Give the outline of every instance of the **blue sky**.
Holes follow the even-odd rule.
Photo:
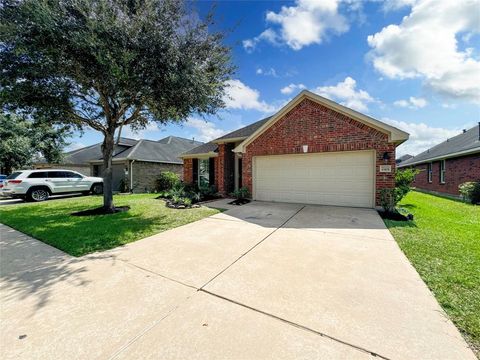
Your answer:
[[[230,29],[226,42],[232,47],[234,64],[239,68],[230,84],[227,108],[214,117],[204,120],[194,115],[183,126],[173,125],[158,127],[154,124],[135,134],[129,129],[123,131],[124,136],[157,140],[171,134],[206,141],[272,114],[304,88],[315,92],[380,120],[388,122],[410,133],[411,139],[397,149],[398,154],[410,153],[415,154],[458,133],[463,129],[474,126],[480,119],[480,0],[407,0],[385,1],[333,0],[298,0],[294,1],[218,1],[216,11],[219,29]],[[101,135],[91,130],[86,130],[83,135],[77,134],[71,141],[71,149],[101,141]],[[213,3],[202,1],[198,4],[200,13],[207,11]]]

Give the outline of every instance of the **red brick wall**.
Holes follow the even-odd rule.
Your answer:
[[[459,195],[458,186],[463,182],[480,180],[480,154],[475,154],[456,158],[446,159],[445,166],[446,171],[444,184],[440,183],[440,161],[436,161],[432,162],[432,182],[428,183],[427,163],[414,166],[414,167],[421,171],[417,176],[413,185],[419,189],[453,195]]]
[[[189,183],[193,183],[193,159],[189,158],[187,160],[187,158],[183,160],[183,178],[184,182]]]
[[[225,183],[225,167],[226,149],[226,145],[224,144],[218,144],[218,157],[216,158],[215,165],[215,182],[217,189],[217,190],[220,194],[224,195],[226,194]]]
[[[377,154],[376,179],[376,203],[379,204],[379,189],[394,187],[395,155],[395,145],[388,142],[388,136],[366,125],[314,102],[310,100],[304,100],[279,120],[255,140],[247,146],[246,151],[243,155],[243,184],[252,191],[252,157],[260,155],[270,155],[302,153],[302,145],[307,144],[309,153],[375,149]],[[385,164],[383,157],[384,152],[389,152],[390,160],[386,163],[392,166],[392,173],[379,173],[379,165]]]

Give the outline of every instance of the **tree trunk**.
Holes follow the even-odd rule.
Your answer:
[[[104,179],[103,188],[103,195],[104,203],[103,207],[106,212],[114,212],[113,195],[112,167],[112,158],[114,147],[114,132],[105,133],[104,141],[102,145],[103,161],[103,181]]]

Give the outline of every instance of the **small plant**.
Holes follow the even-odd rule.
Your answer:
[[[468,201],[474,204],[480,203],[480,181],[476,181],[478,182],[466,182],[459,185],[459,191],[464,201]]]
[[[178,177],[180,176],[175,173],[170,171],[165,171],[160,173],[160,174],[155,181],[155,191],[158,192],[164,191],[166,190],[170,190],[181,184],[180,178]]]
[[[480,204],[480,181],[476,181],[474,186],[470,193],[470,202],[473,204]]]
[[[396,209],[396,203],[397,205],[396,198],[396,189],[385,188],[380,190],[380,204],[386,213],[394,213]]]
[[[405,195],[411,190],[411,185],[419,171],[418,169],[407,169],[403,170],[398,170],[395,175],[395,205],[402,200]]]
[[[128,186],[127,180],[124,178],[122,178],[119,183],[119,190],[121,193],[125,193],[129,191]]]
[[[231,193],[231,196],[237,199],[238,200],[244,200],[250,198],[250,193],[248,188],[247,187],[243,187],[241,188],[240,188]]]

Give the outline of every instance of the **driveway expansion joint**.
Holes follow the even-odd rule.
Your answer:
[[[312,333],[321,337],[324,337],[341,344],[355,349],[356,350],[367,354],[377,358],[387,360],[391,360],[390,358],[386,357],[375,352],[369,350],[362,347],[342,340],[338,338],[334,337],[322,332],[305,326],[297,323],[264,311],[250,306],[236,301],[201,288],[197,291],[202,292],[220,299],[234,304],[258,313],[272,318],[302,330]]]
[[[198,290],[201,290],[223,273],[236,263],[242,258],[262,243],[279,229],[283,227],[289,221],[304,209],[306,206],[304,205],[297,211],[286,220],[278,227],[276,228],[268,234],[244,253],[242,254],[235,260],[216,275],[199,288]]]

